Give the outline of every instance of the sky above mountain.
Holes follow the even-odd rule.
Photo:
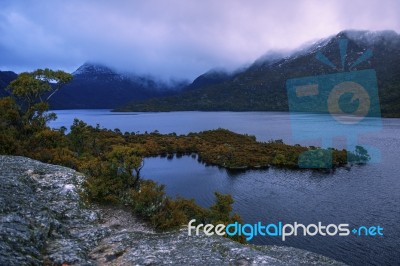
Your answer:
[[[101,63],[125,71],[140,74],[150,74],[164,78],[183,78],[192,79],[212,68],[223,68],[231,70],[253,62],[260,56],[271,50],[291,50],[311,40],[317,40],[347,29],[380,30],[392,29],[400,33],[400,1],[396,0],[338,0],[334,1],[302,0],[253,0],[249,1],[221,0],[177,0],[117,1],[73,0],[63,1],[1,0],[0,17],[0,70],[28,71],[46,67],[65,70],[71,72],[87,61]]]

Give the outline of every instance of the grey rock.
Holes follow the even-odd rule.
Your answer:
[[[213,236],[188,236],[187,229],[163,233],[156,233],[137,218],[128,210],[120,207],[108,206],[84,205],[80,197],[85,176],[69,168],[46,164],[23,157],[0,156],[0,265],[59,265],[63,263],[70,265],[345,265],[329,258],[306,251],[288,247],[242,245],[223,237]]]
[[[25,264],[38,265],[45,263],[59,264],[66,263],[70,264],[89,265],[94,263],[88,258],[88,253],[94,245],[111,232],[109,228],[100,225],[97,211],[84,206],[79,195],[84,176],[68,168],[46,164],[23,157],[0,156],[0,239],[0,265],[21,265]]]

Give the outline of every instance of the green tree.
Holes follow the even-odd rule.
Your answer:
[[[215,204],[210,207],[212,218],[214,222],[226,222],[230,220],[231,219],[232,205],[234,201],[233,200],[232,196],[228,194],[223,194],[216,192],[215,193],[216,200]]]
[[[68,138],[70,141],[71,145],[71,149],[76,152],[77,152],[78,155],[82,155],[87,149],[88,144],[91,137],[91,134],[89,126],[84,122],[76,118],[75,118],[70,128],[71,130],[69,134],[68,133]]]
[[[140,178],[140,172],[144,165],[144,161],[141,155],[144,152],[139,149],[129,147],[121,146],[115,146],[111,152],[108,157],[109,161],[116,167],[118,174],[125,173],[130,177],[133,175],[135,176],[132,187],[136,185]]]
[[[357,145],[353,154],[348,155],[350,163],[351,162],[357,163],[361,164],[364,164],[370,160],[371,158],[367,151],[364,147]]]
[[[45,70],[41,69],[31,72],[23,72],[13,81],[9,84],[8,89],[21,105],[21,110],[23,114],[23,123],[26,125],[41,127],[45,126],[47,122],[56,118],[55,113],[46,113],[49,108],[48,101],[53,95],[67,83],[72,80],[72,75],[62,71],[54,71],[46,68]]]
[[[15,100],[10,97],[0,98],[0,154],[14,154],[20,151],[20,141],[18,141],[19,132],[21,128],[20,115],[17,104],[16,105]]]

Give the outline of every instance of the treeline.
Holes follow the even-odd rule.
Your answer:
[[[49,128],[46,123],[57,118],[54,114],[48,112],[47,100],[51,97],[51,93],[70,80],[71,76],[65,73],[48,70],[40,70],[22,74],[8,86],[13,96],[0,98],[0,153],[4,154],[25,156],[49,163],[67,166],[86,174],[84,198],[89,202],[111,203],[129,205],[133,211],[151,223],[155,228],[164,230],[178,227],[194,218],[200,223],[229,223],[240,220],[239,216],[232,213],[232,196],[216,193],[216,203],[208,209],[197,206],[194,201],[181,198],[173,199],[165,194],[164,187],[148,180],[142,180],[140,174],[145,157],[192,154],[197,153],[201,162],[231,169],[254,168],[273,166],[289,168],[298,168],[299,163],[311,168],[329,168],[330,158],[334,167],[346,165],[348,157],[355,162],[364,162],[369,159],[367,152],[361,147],[354,153],[348,153],[344,150],[327,150],[286,145],[281,141],[257,142],[255,136],[241,135],[222,129],[184,135],[152,133],[139,134],[106,129],[99,126],[93,127],[76,118],[68,134],[66,127],[55,130]],[[50,82],[56,82],[59,86],[50,86]]]

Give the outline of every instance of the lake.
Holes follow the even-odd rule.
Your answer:
[[[250,243],[257,244],[267,244],[286,245],[308,250],[325,255],[352,265],[400,265],[400,163],[400,119],[384,119],[353,126],[360,144],[372,152],[373,162],[363,166],[354,166],[350,169],[338,169],[330,173],[307,170],[285,170],[272,168],[265,170],[251,170],[243,172],[232,172],[213,166],[205,166],[189,155],[169,160],[165,158],[146,158],[142,173],[143,177],[165,184],[167,193],[172,196],[178,195],[195,199],[197,203],[203,206],[210,206],[214,200],[213,192],[217,191],[231,194],[235,200],[234,209],[246,223],[255,223],[259,221],[266,223],[292,223],[296,222],[305,224],[316,223],[329,224],[349,223],[351,228],[362,226],[380,226],[384,228],[384,236],[358,236],[351,234],[345,237],[301,236],[287,238],[284,242],[279,238],[271,237],[255,237]],[[320,145],[324,136],[329,136],[340,131],[327,115],[305,114],[294,114],[275,112],[179,112],[157,113],[113,113],[108,110],[57,110],[58,120],[51,123],[51,127],[70,126],[76,117],[94,126],[99,123],[102,127],[113,129],[118,128],[123,132],[151,132],[157,130],[161,133],[171,133],[184,134],[218,128],[225,128],[235,132],[255,135],[260,142],[279,138],[287,143],[309,145]],[[331,140],[332,147],[345,148],[347,139],[340,135]],[[316,139],[310,139],[313,134]]]

